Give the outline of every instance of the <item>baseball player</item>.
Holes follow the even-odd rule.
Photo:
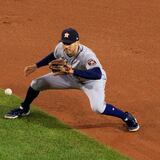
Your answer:
[[[24,100],[21,104],[20,107],[16,108],[5,114],[4,118],[14,119],[19,117],[26,116],[30,114],[30,105],[35,98],[39,95],[40,91],[51,89],[78,89],[83,91],[87,96],[89,100],[91,108],[94,112],[104,115],[107,115],[117,117],[121,119],[125,122],[127,127],[129,131],[137,131],[140,127],[136,119],[132,114],[128,112],[124,112],[116,107],[112,105],[105,102],[105,86],[107,79],[106,74],[101,65],[95,53],[90,49],[84,45],[81,44],[79,40],[79,34],[74,28],[68,28],[63,31],[61,35],[61,39],[55,48],[54,51],[35,64],[25,67],[24,71],[26,76],[28,76],[39,68],[48,65],[52,72],[35,79],[31,83],[29,87]]]

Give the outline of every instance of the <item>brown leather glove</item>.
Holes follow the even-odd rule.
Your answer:
[[[57,75],[62,74],[71,74],[73,70],[71,66],[72,65],[67,64],[67,61],[63,59],[59,58],[61,59],[56,59],[49,63],[49,69],[51,69],[53,73]]]

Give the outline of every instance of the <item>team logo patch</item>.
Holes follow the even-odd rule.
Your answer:
[[[96,64],[96,61],[92,59],[89,59],[87,63],[88,63],[89,66],[92,66]]]
[[[64,38],[69,38],[69,33],[67,31],[64,35]]]

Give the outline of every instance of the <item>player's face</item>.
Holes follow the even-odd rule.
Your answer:
[[[79,41],[77,41],[69,45],[63,44],[63,47],[66,54],[71,57],[76,55],[78,51]]]

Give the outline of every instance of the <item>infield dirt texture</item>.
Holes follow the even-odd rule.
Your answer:
[[[60,38],[61,31],[66,27],[71,26],[77,29],[80,34],[80,41],[95,51],[108,75],[108,81],[106,91],[106,101],[134,114],[141,124],[141,128],[139,132],[131,134],[127,132],[121,121],[117,119],[98,115],[91,111],[87,97],[82,92],[73,90],[59,91],[50,91],[42,92],[38,99],[34,103],[42,108],[62,121],[84,132],[100,141],[117,149],[123,153],[132,157],[138,160],[156,160],[160,159],[160,117],[160,100],[159,96],[160,88],[160,11],[160,1],[156,0],[126,0],[118,0],[114,1],[108,0],[100,0],[96,1],[90,0],[84,1],[74,0],[34,0],[30,1],[24,0],[0,0],[0,57],[1,61],[0,66],[0,72],[1,78],[0,82],[1,88],[12,88],[15,94],[23,98],[32,79],[48,72],[47,68],[40,69],[29,77],[25,78],[23,74],[23,70],[25,66],[36,62],[49,53],[57,43]]]

